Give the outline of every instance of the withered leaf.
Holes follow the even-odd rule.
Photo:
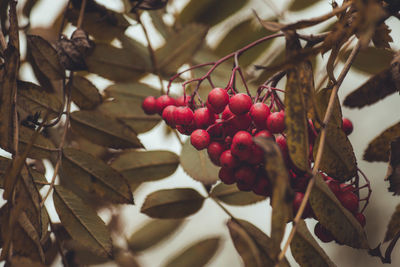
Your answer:
[[[42,73],[50,79],[55,80],[62,80],[65,76],[65,71],[61,64],[57,55],[57,51],[53,48],[51,44],[46,41],[46,40],[39,36],[32,35],[28,35],[27,38],[28,43],[28,47],[31,51],[36,64]]]
[[[363,159],[370,162],[377,161],[381,161],[388,162],[389,160],[390,143],[396,139],[400,134],[400,121],[385,130],[372,140],[369,144],[363,155]]]
[[[129,238],[127,242],[129,249],[134,252],[139,252],[147,249],[163,241],[176,232],[180,227],[185,220],[179,219],[165,219],[163,220],[152,220],[141,227],[132,234]]]
[[[384,240],[386,242],[394,238],[396,234],[400,231],[400,203],[398,206],[397,204],[395,211],[392,215],[387,227],[387,229]]]
[[[208,155],[206,150],[197,151],[191,144],[189,139],[187,140],[182,147],[180,158],[180,162],[184,171],[191,177],[195,180],[202,182],[204,184],[213,184],[218,180],[218,176],[219,168],[211,162]]]
[[[83,77],[78,75],[74,75],[71,90],[71,94],[72,100],[80,109],[85,110],[90,110],[95,108],[102,103],[102,97],[97,88],[87,79]]]
[[[65,69],[74,71],[87,70],[87,66],[83,55],[71,39],[70,41],[67,37],[63,36],[60,40],[58,40],[56,44],[56,48],[57,54],[61,64]]]
[[[133,204],[133,197],[128,183],[122,176],[122,175],[102,161],[87,153],[73,148],[65,148],[63,151],[64,158],[61,170],[64,176],[64,182],[72,183],[78,188],[107,201],[114,203],[124,203]]]
[[[183,218],[191,215],[197,212],[202,206],[205,199],[198,192],[193,189],[189,188],[177,188],[173,189],[166,189],[157,191],[149,194],[146,198],[141,208],[141,212],[153,218],[168,219],[179,218]]]
[[[122,174],[128,181],[132,185],[137,185],[145,182],[158,180],[169,176],[175,172],[179,164],[179,157],[175,153],[168,151],[141,151],[131,150],[118,155],[115,160],[111,163],[111,166]]]
[[[354,248],[359,248],[368,249],[369,247],[366,235],[360,223],[355,219],[354,215],[344,208],[325,182],[319,174],[315,176],[315,184],[311,192],[309,200],[311,206],[319,222],[327,229],[328,229],[339,242]]]
[[[389,42],[393,42],[393,40],[391,36],[390,35],[391,31],[385,22],[384,22],[377,26],[374,33],[372,37],[372,40],[374,44],[377,48],[390,48],[390,46]]]
[[[218,237],[211,238],[205,239],[190,245],[190,246],[185,248],[176,255],[169,259],[165,265],[162,266],[166,267],[184,267],[188,266],[195,267],[201,267],[206,265],[212,258],[216,253],[220,245],[221,239]]]
[[[395,140],[391,142],[390,149],[389,164],[385,180],[389,180],[390,184],[389,191],[394,193],[394,195],[399,195],[400,193],[400,134]]]
[[[297,226],[297,230],[294,236],[290,246],[292,254],[295,259],[301,266],[330,267],[336,266],[329,258],[324,251],[318,244],[309,231],[306,224],[305,224],[304,220],[300,220]]]
[[[34,143],[31,149],[28,153],[28,157],[31,158],[38,159],[49,158],[56,153],[57,153],[57,150],[54,145],[52,141],[41,134],[39,134]],[[27,127],[21,126],[19,129],[19,142],[20,150],[23,151],[27,146],[30,143],[31,139],[35,132],[34,130]]]
[[[54,204],[58,215],[62,224],[73,239],[79,242],[83,245],[88,248],[94,253],[101,256],[108,257],[112,255],[112,247],[111,238],[106,226],[104,223],[94,210],[85,203],[77,196],[70,191],[56,184],[53,196]]]
[[[94,143],[100,145],[113,148],[138,148],[143,147],[135,132],[130,128],[115,119],[97,111],[77,111],[71,113],[71,126],[72,130]]]
[[[229,205],[240,206],[253,204],[261,201],[265,200],[265,197],[257,195],[252,192],[240,191],[236,185],[227,185],[223,183],[220,183],[213,187],[211,191],[210,196],[220,201]]]
[[[287,170],[279,147],[274,141],[263,138],[255,138],[255,142],[264,150],[265,158],[268,159],[265,164],[265,169],[272,184],[272,194],[271,203],[272,207],[271,228],[271,237],[272,243],[271,248],[274,258],[280,253],[280,246],[286,227],[286,223],[290,221],[292,217],[292,206],[293,192],[290,186],[289,179],[289,175]]]

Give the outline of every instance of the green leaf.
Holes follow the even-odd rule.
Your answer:
[[[380,72],[389,67],[394,54],[395,53],[391,50],[372,47],[368,47],[360,51],[357,56],[352,66],[356,70],[369,74],[376,74]],[[339,54],[339,58],[343,63],[347,59],[351,52],[351,48],[344,53]]]
[[[98,90],[90,81],[85,78],[81,76],[76,75],[73,77],[73,81],[71,89],[71,93],[72,101],[81,109],[86,109],[88,110],[93,109],[102,103],[102,97]]]
[[[51,44],[41,37],[33,35],[27,35],[28,47],[31,51],[35,62],[38,67],[42,73],[46,75],[49,79],[56,80],[62,80],[65,76],[65,71],[60,62],[59,61],[56,50],[51,46]]]
[[[144,225],[133,233],[129,238],[127,242],[130,250],[135,253],[145,250],[163,241],[173,234],[179,229],[183,222],[183,220],[169,219],[171,220],[166,219],[162,220],[152,220]]]
[[[52,141],[45,137],[41,134],[39,134],[36,140],[33,144],[32,148],[28,153],[28,157],[31,158],[37,159],[50,158],[53,154],[57,153],[57,150],[52,142]],[[29,143],[35,131],[27,127],[21,126],[19,129],[19,141],[20,151],[24,151],[26,147]]]
[[[295,259],[301,266],[330,267],[336,266],[329,258],[324,251],[318,244],[309,231],[306,224],[305,224],[304,220],[300,220],[297,226],[297,230],[294,236],[290,246],[292,254]]]
[[[181,29],[177,32],[170,35],[166,41],[164,46],[155,51],[155,56],[158,61],[158,67],[163,74],[168,77],[176,73],[179,67],[186,63],[190,62],[190,61],[193,56],[203,43],[208,30],[206,26],[199,24],[188,24]]]
[[[308,8],[319,2],[319,0],[293,0],[288,8],[289,11],[300,11],[304,9]]]
[[[70,189],[75,188],[86,191],[87,193],[99,198],[104,201],[108,201],[114,203],[128,203],[133,204],[133,196],[129,184],[122,176],[122,175],[99,159],[85,152],[71,148],[64,148],[63,152],[64,158],[61,169],[63,176],[63,181],[72,184]]]
[[[264,138],[255,138],[255,142],[264,150],[266,160],[265,169],[272,184],[273,188],[271,201],[272,207],[271,227],[272,253],[277,256],[280,250],[280,246],[286,227],[286,223],[290,221],[292,217],[293,207],[292,209],[293,192],[291,189],[289,181],[289,176],[279,147],[274,141]]]
[[[315,178],[315,184],[310,195],[309,201],[316,217],[321,224],[332,233],[335,238],[339,242],[354,248],[359,248],[368,249],[369,247],[366,235],[362,227],[353,214],[343,207],[320,175],[318,174]]]
[[[387,229],[384,240],[386,242],[393,239],[395,236],[400,230],[400,203],[398,206],[397,204],[395,211],[392,215],[387,227]]]
[[[191,144],[189,138],[183,146],[180,156],[180,160],[183,170],[190,176],[194,179],[203,183],[204,184],[213,184],[218,180],[218,176],[219,168],[213,164],[209,158],[206,150],[197,151]]]
[[[174,218],[183,218],[191,215],[197,212],[202,206],[204,201],[204,197],[199,194],[198,192],[193,189],[189,188],[177,188],[175,189],[166,189],[157,191],[152,193],[147,196],[141,208],[141,212],[153,218],[159,218],[163,219]]]
[[[249,18],[238,24],[228,32],[222,40],[214,50],[217,56],[222,57],[239,49],[247,45],[252,42],[257,40],[273,33],[258,25],[260,24],[253,19]],[[270,45],[272,43],[267,41],[258,45],[242,54],[239,58],[239,62],[241,66],[247,66],[254,62]]]
[[[186,248],[178,254],[169,259],[168,262],[163,266],[168,267],[201,267],[206,265],[212,258],[216,253],[219,247],[221,241],[219,237],[210,238],[197,242]]]
[[[390,160],[389,159],[390,143],[395,140],[396,137],[400,136],[400,122],[399,122],[386,129],[371,141],[368,146],[363,155],[363,159],[370,162],[377,161],[382,161],[386,162]]]
[[[130,184],[134,185],[144,183],[142,182],[155,181],[167,177],[174,173],[179,164],[179,157],[175,153],[168,151],[127,151],[118,155],[116,159],[111,164],[111,166],[118,171],[128,180]]]
[[[73,239],[79,242],[83,245],[88,248],[94,253],[100,256],[110,257],[112,253],[112,247],[111,238],[106,226],[94,210],[93,210],[77,196],[70,191],[56,184],[53,196],[55,208],[62,224]]]
[[[191,0],[184,8],[177,18],[177,23],[187,24],[193,22],[197,22],[211,27],[217,24],[236,12],[249,2],[246,0],[218,0],[220,1],[207,0],[199,1],[195,0]]]
[[[246,205],[253,204],[260,201],[265,200],[265,197],[257,195],[252,192],[247,192],[239,190],[236,185],[227,185],[223,183],[220,183],[214,187],[211,191],[210,196],[219,200],[220,201],[229,205],[241,206]]]
[[[117,149],[122,148],[138,148],[143,147],[136,135],[134,131],[122,123],[111,117],[105,115],[97,111],[78,111],[71,113],[71,126],[72,130],[94,143],[100,145]]]

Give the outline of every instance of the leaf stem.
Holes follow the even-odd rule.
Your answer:
[[[361,46],[361,42],[359,40],[356,45],[353,49],[344,66],[338,78],[336,83],[333,88],[326,111],[323,122],[324,127],[321,132],[321,136],[318,149],[316,158],[312,173],[313,175],[308,184],[302,201],[298,211],[293,221],[293,226],[290,233],[288,238],[281,252],[278,257],[277,267],[281,261],[282,261],[289,246],[294,236],[297,229],[297,225],[300,220],[302,216],[309,198],[312,189],[315,183],[315,178],[317,174],[320,165],[325,144],[326,141],[327,129],[326,125],[329,123],[333,110],[338,91],[338,90],[347,74],[359,51]]]

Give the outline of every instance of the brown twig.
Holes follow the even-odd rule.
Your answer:
[[[61,24],[59,30],[58,38],[61,38],[63,30],[65,25],[66,17],[71,1],[72,0],[69,0],[65,8],[61,22]]]
[[[82,2],[80,11],[79,16],[77,23],[77,27],[76,25],[77,28],[81,28],[82,22],[83,22],[84,14],[86,6],[86,4],[87,0],[83,0]]]
[[[290,233],[288,238],[281,252],[278,257],[278,263],[275,265],[278,266],[280,261],[284,258],[286,252],[294,236],[297,229],[297,225],[300,220],[302,216],[310,195],[312,189],[315,183],[315,178],[318,172],[319,167],[321,162],[323,152],[326,140],[327,133],[327,129],[328,128],[324,127],[321,132],[321,136],[319,144],[316,158],[312,173],[313,175],[309,182],[302,201],[298,211],[293,221],[293,226]],[[344,66],[338,78],[337,82],[334,86],[331,93],[329,101],[324,118],[323,123],[325,126],[329,123],[333,110],[339,87],[340,87],[350,68],[356,56],[359,51],[361,44],[359,40],[356,45],[353,49]]]

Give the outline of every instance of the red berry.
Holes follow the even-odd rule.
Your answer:
[[[279,146],[282,153],[284,159],[287,161],[289,160],[288,148],[286,138],[282,135],[278,135],[276,138],[276,142],[278,146]]]
[[[184,106],[180,106],[175,109],[174,115],[175,123],[178,125],[189,125],[192,123],[194,116],[193,111],[188,107]]]
[[[232,142],[232,138],[231,136],[227,136],[224,141],[225,145],[226,148],[229,149],[230,149]]]
[[[218,166],[220,165],[220,157],[222,153],[223,151],[224,153],[225,148],[224,144],[223,144],[219,142],[211,142],[207,148],[207,151],[210,158],[213,163]]]
[[[214,124],[212,124],[208,129],[208,133],[209,131],[210,136],[215,137],[221,137],[223,132],[223,123],[222,125],[223,120],[221,119],[216,119]]]
[[[234,136],[232,140],[231,150],[233,155],[237,156],[239,159],[244,160],[248,159],[251,155],[251,150],[253,143],[251,134],[245,131],[238,131]]]
[[[322,242],[327,243],[333,241],[334,239],[333,235],[324,227],[318,222],[315,226],[314,231],[315,234]]]
[[[300,192],[296,192],[295,195],[293,202],[293,212],[295,215],[298,211],[300,207],[302,201],[304,197],[304,194]],[[313,213],[312,209],[309,203],[307,202],[306,206],[303,213],[302,218],[307,218],[312,217]]]
[[[266,129],[267,125],[267,119],[270,114],[270,110],[268,106],[266,104],[262,103],[256,103],[252,105],[250,109],[250,115],[255,125],[258,129]]]
[[[255,182],[256,178],[256,173],[254,170],[254,168],[248,165],[243,165],[236,170],[234,175],[237,183],[237,186],[240,190],[245,191],[250,191],[252,188]]]
[[[246,114],[234,116],[230,123],[232,123],[232,126],[237,130],[247,130],[251,125],[251,118],[249,114],[247,112]]]
[[[211,108],[211,110],[218,114],[222,112],[227,104],[229,103],[229,96],[226,90],[221,88],[215,88],[209,92],[208,96],[207,101]]]
[[[291,173],[292,178],[291,180],[293,189],[296,191],[300,192],[304,192],[305,191],[309,181],[309,178],[306,176],[298,176],[292,172]]]
[[[355,213],[358,211],[359,204],[359,200],[357,196],[357,195],[350,191],[343,191],[345,192],[341,192],[337,197],[343,206],[344,207],[350,211],[350,212]]]
[[[207,108],[200,108],[196,110],[194,114],[194,121],[197,128],[200,128],[205,129],[209,126],[215,122],[215,120],[214,113],[212,112]]]
[[[206,131],[202,129],[197,129],[192,133],[190,138],[191,142],[191,143],[197,150],[201,150],[205,148],[209,145],[210,141],[210,137],[207,131]]]
[[[352,122],[348,119],[347,118],[343,118],[342,121],[342,128],[346,135],[350,135],[351,134],[353,130],[353,126]]]
[[[333,193],[337,196],[339,195],[341,191],[340,188],[340,184],[336,181],[332,179],[333,180],[327,180],[325,181],[328,186]]]
[[[232,184],[236,182],[236,179],[234,174],[233,169],[229,169],[229,168],[222,167],[219,171],[219,177],[223,183],[224,182],[226,184]]]
[[[356,216],[355,217],[359,223],[360,223],[362,227],[365,227],[366,223],[366,219],[364,215],[362,213],[358,213],[354,215]]]
[[[186,98],[185,96],[181,96],[179,97],[175,100],[176,104],[176,106],[187,106],[191,98],[189,95],[186,95]]]
[[[281,133],[284,131],[285,127],[284,116],[284,112],[282,111],[278,112],[274,112],[269,115],[267,119],[267,129],[272,133]]]
[[[250,96],[247,95],[242,93],[238,93],[230,98],[229,103],[229,107],[232,113],[236,115],[241,115],[246,113],[249,112],[250,109],[252,105],[252,101]]]
[[[177,130],[182,134],[185,135],[191,135],[192,132],[197,129],[194,125],[194,123],[193,123],[189,125],[176,125]]]
[[[157,112],[161,115],[165,107],[169,106],[170,105],[175,105],[175,99],[167,95],[162,95],[156,99],[156,108]]]
[[[233,169],[239,165],[239,162],[237,158],[232,155],[231,150],[227,150],[223,152],[222,153],[220,157],[219,161],[222,167],[227,168]]]
[[[228,104],[224,109],[222,113],[221,119],[222,118],[224,120],[228,120],[230,118],[234,116],[234,115],[230,110]]]
[[[265,176],[263,176],[257,175],[256,181],[252,189],[255,194],[265,196],[269,196],[271,188],[270,187],[270,183],[267,177]]]
[[[247,162],[253,165],[258,165],[264,163],[264,152],[258,145],[254,144],[253,144],[251,148],[251,155],[247,160]]]
[[[255,135],[255,137],[272,138],[275,139],[274,135],[273,135],[267,130],[262,130],[258,132]]]
[[[144,99],[142,104],[142,108],[146,114],[150,115],[155,114],[157,113],[156,98],[153,96],[149,96]]]
[[[162,113],[162,117],[165,121],[170,127],[175,128],[176,123],[174,118],[174,114],[175,114],[177,107],[173,105],[168,105],[170,106],[165,107]]]
[[[357,189],[353,186],[348,184],[342,183],[341,185],[340,183],[340,188],[341,192],[343,192],[348,191],[353,192]]]

